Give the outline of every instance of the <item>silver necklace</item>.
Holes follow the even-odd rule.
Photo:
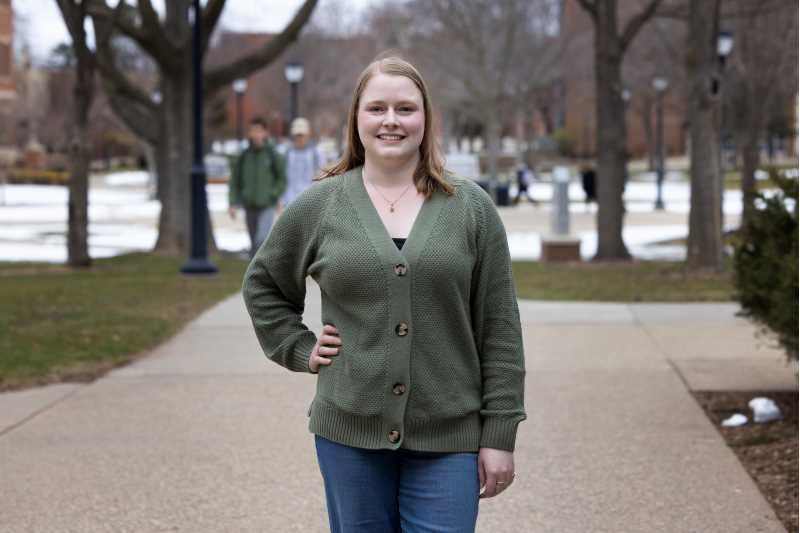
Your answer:
[[[394,212],[394,206],[396,202],[400,200],[403,196],[413,184],[413,182],[408,185],[398,198],[393,201],[391,201],[387,198],[383,194],[374,183],[372,183],[370,179],[365,180],[380,194],[389,205],[390,212]]]

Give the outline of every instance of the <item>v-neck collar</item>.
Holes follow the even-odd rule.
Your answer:
[[[347,172],[345,176],[345,188],[374,247],[381,257],[394,263],[399,259],[404,258],[408,264],[415,264],[431,232],[434,223],[438,217],[446,199],[446,195],[437,189],[430,197],[425,199],[416,217],[402,250],[397,248],[378,213],[363,183],[362,172],[363,167],[359,166]]]

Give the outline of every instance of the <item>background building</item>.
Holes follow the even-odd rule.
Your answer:
[[[15,145],[14,129],[13,106],[16,99],[16,92],[14,74],[13,45],[13,17],[11,0],[0,0],[0,147],[5,147]]]

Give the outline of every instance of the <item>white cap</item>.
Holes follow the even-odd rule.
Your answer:
[[[301,117],[302,118],[297,118],[292,121],[290,129],[290,135],[310,135],[310,124],[308,120]]]

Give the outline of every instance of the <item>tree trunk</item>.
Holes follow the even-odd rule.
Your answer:
[[[652,172],[656,170],[655,164],[657,156],[657,149],[654,136],[653,125],[653,100],[650,96],[644,98],[642,111],[640,114],[646,141],[648,162],[648,171]]]
[[[687,72],[690,83],[690,90],[688,103],[691,141],[690,167],[691,181],[691,192],[687,262],[690,269],[697,271],[722,271],[722,250],[720,202],[721,187],[719,161],[719,141],[715,118],[715,111],[720,102],[717,94],[713,93],[714,81],[718,75],[718,68],[715,44],[718,26],[719,0],[690,0],[690,6],[687,57]]]
[[[161,215],[159,219],[159,235],[154,251],[170,255],[181,256],[189,254],[191,240],[191,201],[190,178],[192,147],[188,140],[192,139],[192,127],[191,106],[192,96],[189,76],[176,75],[162,78],[163,97],[164,131],[162,138],[164,172],[159,172],[159,180],[167,180],[160,186],[161,202]]]
[[[487,144],[486,148],[487,158],[487,163],[490,180],[492,184],[496,184],[498,173],[498,155],[500,151],[500,143],[501,125],[497,116],[493,114],[487,115],[485,123],[486,125],[486,132]]]
[[[68,255],[67,264],[72,267],[87,267],[91,265],[88,247],[88,190],[89,164],[91,149],[91,144],[88,129],[88,114],[92,98],[92,90],[91,86],[93,75],[89,72],[82,72],[80,66],[75,88],[74,117],[75,122],[74,133],[70,146],[70,172],[68,210]]]
[[[75,42],[73,47],[76,59],[76,79],[73,91],[74,97],[73,133],[70,145],[70,174],[68,203],[67,264],[72,267],[89,267],[91,263],[88,246],[88,184],[91,153],[91,143],[89,131],[89,113],[93,99],[94,67],[92,58],[86,46],[86,37],[83,23],[85,16],[84,7],[80,6],[71,9],[77,9],[78,21],[73,29],[78,33],[73,38]]]
[[[751,220],[754,208],[756,189],[755,173],[758,167],[760,158],[758,136],[755,132],[760,131],[757,125],[753,124],[753,129],[741,140],[742,166],[741,182],[743,207],[742,218],[740,225],[744,226]]]
[[[598,210],[597,214],[598,248],[594,260],[626,260],[631,258],[622,237],[624,207],[622,197],[625,179],[627,158],[626,149],[626,125],[624,119],[624,103],[621,97],[621,67],[622,55],[616,25],[616,7],[615,3],[597,2],[597,22],[595,26],[595,76],[596,80],[597,152],[598,159],[597,180]]]
[[[194,121],[192,109],[193,95],[191,28],[188,17],[183,15],[188,8],[187,2],[172,2],[165,22],[167,31],[184,37],[186,45],[181,48],[180,68],[173,71],[161,70],[162,103],[160,116],[164,116],[160,147],[155,148],[161,152],[156,158],[164,169],[159,169],[159,191],[161,203],[161,213],[159,217],[159,232],[154,251],[168,255],[188,257],[190,253],[192,229],[191,222],[192,199],[191,190],[192,145]],[[210,217],[206,206],[208,250],[215,251],[216,247]]]

